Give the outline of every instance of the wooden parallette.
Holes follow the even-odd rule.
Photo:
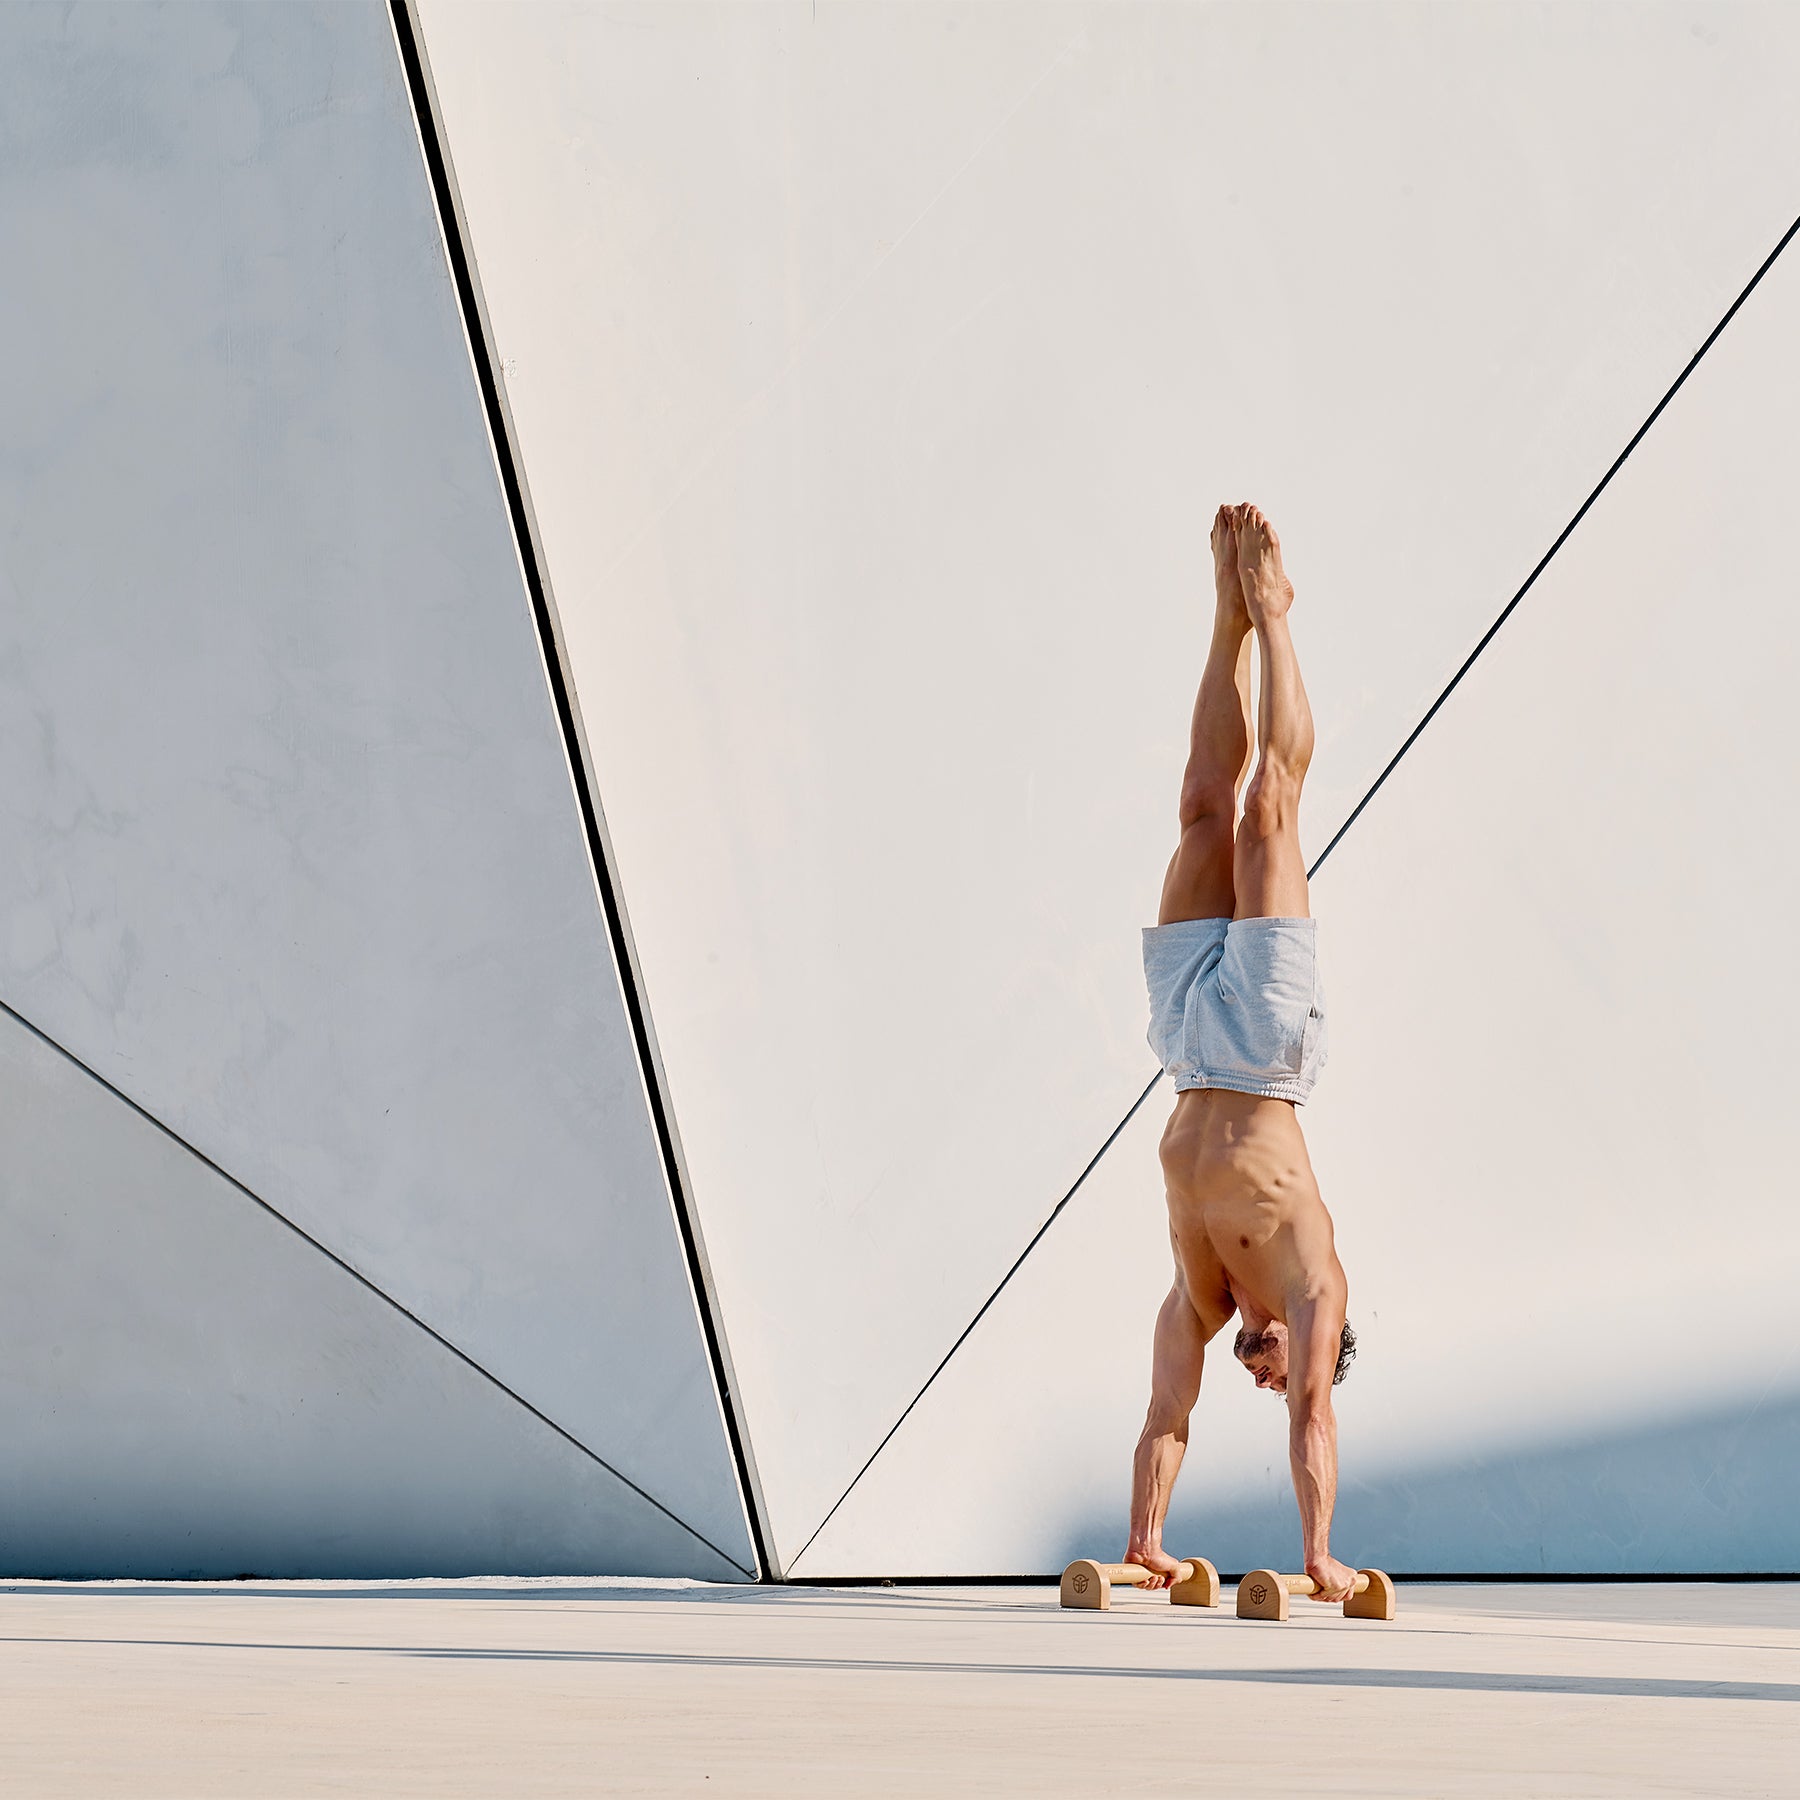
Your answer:
[[[1081,1558],[1067,1566],[1061,1578],[1060,1603],[1065,1609],[1108,1610],[1111,1604],[1111,1591],[1114,1586],[1142,1587],[1157,1579],[1147,1567],[1128,1563],[1108,1564]],[[1171,1605],[1217,1607],[1220,1603],[1220,1583],[1216,1567],[1205,1559],[1184,1559],[1181,1576],[1167,1591]]]
[[[1288,1620],[1290,1596],[1307,1596],[1316,1592],[1316,1584],[1306,1575],[1286,1575],[1270,1570],[1254,1570],[1244,1576],[1237,1588],[1236,1613],[1239,1618]],[[1354,1588],[1343,1604],[1344,1616],[1392,1620],[1397,1612],[1394,1584],[1386,1573],[1375,1569],[1359,1570]]]

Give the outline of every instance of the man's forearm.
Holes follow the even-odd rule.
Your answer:
[[[1189,1415],[1200,1390],[1206,1337],[1179,1276],[1159,1311],[1155,1333],[1151,1399],[1134,1456],[1127,1560],[1139,1561],[1160,1554],[1162,1528],[1187,1443]]]
[[[1128,1555],[1161,1549],[1161,1532],[1186,1446],[1185,1431],[1153,1432],[1147,1429],[1139,1440],[1134,1457]]]
[[[1335,1415],[1329,1401],[1309,1407],[1297,1399],[1291,1403],[1290,1450],[1292,1476],[1302,1524],[1304,1556],[1308,1564],[1328,1557],[1330,1529],[1334,1510],[1337,1479],[1337,1453]]]

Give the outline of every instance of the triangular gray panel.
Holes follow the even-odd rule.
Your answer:
[[[0,1019],[0,1437],[0,1575],[96,1576],[365,1575],[622,1572],[743,1579],[732,1565],[9,1014]]]
[[[739,1486],[671,1194],[388,15],[379,4],[174,7],[0,7],[0,330],[19,352],[0,419],[0,589],[8,619],[1,682],[0,999],[740,1561],[754,1561]]]

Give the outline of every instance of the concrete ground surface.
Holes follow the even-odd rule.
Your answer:
[[[387,1583],[0,1583],[0,1792],[25,1796],[575,1795],[903,1796],[922,1795],[1790,1795],[1800,1791],[1800,1585],[1403,1585],[1395,1623],[1358,1622],[1299,1603],[1289,1624],[1238,1622],[1229,1610],[1176,1610],[1151,1595],[1124,1594],[1109,1614],[1060,1612],[1053,1588],[732,1588],[676,1583],[486,1580]]]

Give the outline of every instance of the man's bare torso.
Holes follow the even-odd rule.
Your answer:
[[[1331,1285],[1341,1289],[1345,1279],[1335,1251],[1331,1219],[1321,1199],[1295,1109],[1288,1103],[1219,1088],[1180,1093],[1162,1140],[1161,1155],[1176,1251],[1192,1303],[1209,1331],[1217,1331],[1240,1309],[1252,1329],[1271,1319],[1289,1323],[1290,1307]]]

